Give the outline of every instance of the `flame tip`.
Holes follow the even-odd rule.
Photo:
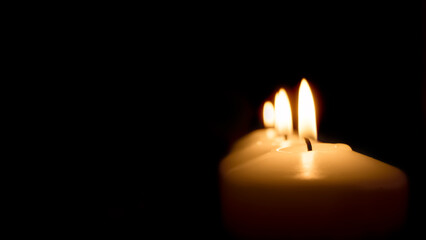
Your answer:
[[[276,92],[274,105],[275,109],[275,127],[277,131],[281,134],[289,134],[289,136],[292,132],[292,119],[291,108],[288,96],[284,88],[280,88],[278,92],[277,93]]]
[[[313,95],[307,80],[303,78],[300,85],[299,92],[298,116],[298,127],[299,133],[301,137],[310,138],[316,140],[317,138],[316,115],[315,110],[315,104],[313,99]]]
[[[266,100],[263,106],[263,115],[264,125],[266,128],[273,127],[274,125],[275,120],[274,111],[274,106],[272,102],[268,100],[267,102]]]

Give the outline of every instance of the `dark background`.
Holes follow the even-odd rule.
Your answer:
[[[298,85],[302,77],[306,77],[313,89],[318,113],[319,141],[346,143],[357,151],[393,165],[405,171],[410,181],[410,200],[407,224],[396,239],[406,239],[420,233],[421,217],[424,213],[423,170],[425,159],[426,85],[424,79],[424,39],[422,35],[422,8],[420,1],[380,2],[333,2],[325,3],[300,1],[296,4],[284,4],[277,6],[238,5],[192,6],[162,6],[141,8],[139,13],[107,12],[108,18],[96,18],[79,41],[87,49],[75,65],[76,69],[84,69],[87,80],[80,83],[77,98],[81,108],[75,121],[87,132],[77,146],[88,151],[82,159],[94,166],[88,172],[93,180],[87,193],[81,199],[88,209],[81,215],[75,226],[94,230],[95,235],[124,237],[131,236],[183,237],[187,239],[224,239],[228,236],[221,227],[218,181],[218,165],[236,139],[262,126],[260,112],[263,102],[268,99],[281,87],[285,87],[289,94],[295,117]]]

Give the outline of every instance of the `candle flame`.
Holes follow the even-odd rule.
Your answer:
[[[267,101],[264,103],[263,112],[263,119],[265,128],[270,128],[274,127],[275,120],[274,111],[274,107],[272,102],[271,101]]]
[[[275,96],[275,127],[278,133],[282,135],[291,135],[293,130],[292,121],[292,116],[290,104],[288,96],[286,92],[282,87],[277,93]]]
[[[315,106],[312,93],[307,80],[303,78],[301,82],[299,90],[298,111],[298,130],[300,138],[307,138],[317,140],[317,132],[316,119]]]

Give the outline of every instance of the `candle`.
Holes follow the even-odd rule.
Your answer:
[[[276,137],[292,131],[287,128],[284,132],[276,128],[273,142],[264,137],[269,129],[251,133],[251,142],[246,142],[244,148],[237,148],[221,161],[220,169],[223,217],[226,226],[232,234],[243,239],[319,239],[359,239],[381,237],[388,235],[400,227],[404,219],[407,197],[407,182],[405,174],[397,168],[372,158],[353,151],[348,145],[317,142],[315,111],[312,95],[307,82],[303,80],[299,90],[298,127],[299,137],[291,135],[276,145]],[[275,126],[290,126],[291,123],[276,124],[280,119],[279,115],[280,103],[275,101]],[[260,151],[256,146],[259,140],[265,145]]]
[[[292,133],[291,108],[287,93],[282,87],[275,96],[275,101],[276,109],[271,101],[266,101],[263,108],[263,117],[265,129],[261,129],[254,131],[241,139],[234,144],[232,151],[235,151],[243,149],[248,146],[257,145],[261,148],[266,146],[266,150],[270,150],[272,144],[274,147],[282,143],[284,135],[290,136]],[[275,126],[275,129],[271,128]]]
[[[275,96],[275,110],[273,104],[269,101],[265,102],[263,109],[263,119],[265,128],[256,130],[246,135],[235,143],[230,154],[222,161],[222,165],[226,168],[229,168],[254,157],[259,156],[272,150],[282,147],[288,146],[291,142],[300,141],[297,137],[292,134],[291,109],[287,93],[284,89],[280,89]]]

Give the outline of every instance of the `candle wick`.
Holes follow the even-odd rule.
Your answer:
[[[311,142],[308,138],[304,138],[307,145],[307,149],[308,151],[312,151],[312,146]]]
[[[288,135],[286,133],[284,136],[285,141],[286,140],[288,140]]]

